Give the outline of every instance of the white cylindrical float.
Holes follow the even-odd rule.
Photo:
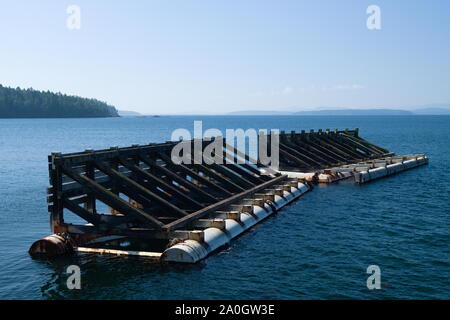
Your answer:
[[[203,243],[195,240],[186,240],[171,247],[164,251],[161,257],[162,261],[170,262],[189,263],[195,263],[203,259],[216,250],[228,244],[231,240],[274,213],[274,212],[290,203],[305,193],[310,190],[309,186],[299,182],[296,188],[292,186],[290,192],[284,190],[283,197],[276,195],[274,201],[270,206],[267,202],[263,207],[253,205],[253,214],[247,213],[240,213],[240,221],[229,219],[225,219],[225,228],[221,230],[217,228],[208,228],[204,230],[204,239]]]
[[[365,171],[358,172],[354,172],[355,182],[361,184],[384,177],[388,176],[410,169],[414,168],[418,166],[423,165],[428,163],[428,158],[425,156],[418,156],[410,159],[380,167],[369,169]]]

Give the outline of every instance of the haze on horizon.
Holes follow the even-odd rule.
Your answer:
[[[225,113],[244,110],[271,110],[294,111],[339,108],[401,108],[450,102],[450,2],[445,0],[427,1],[350,0],[346,1],[325,0],[315,1],[284,0],[280,1],[235,0],[217,1],[184,0],[119,2],[78,0],[68,1],[54,0],[32,1],[17,0],[0,3],[0,25],[2,36],[0,83],[5,86],[54,91],[102,100],[122,110],[131,110],[146,114],[198,114]],[[381,8],[382,30],[368,30],[366,8],[374,3]],[[67,7],[73,4],[81,8],[81,30],[70,30],[66,27]]]

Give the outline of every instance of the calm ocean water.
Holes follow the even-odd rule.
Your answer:
[[[0,299],[299,299],[409,299],[450,299],[450,116],[342,117],[281,117],[183,117],[96,119],[28,119],[0,120]],[[47,155],[53,151],[67,152],[170,140],[171,132],[177,128],[193,129],[193,120],[203,120],[204,128],[278,128],[288,130],[360,127],[360,136],[398,153],[426,153],[430,158],[430,165],[410,171],[360,187],[349,183],[320,187],[231,243],[230,248],[212,256],[203,263],[195,266],[157,266],[135,258],[87,256],[66,258],[51,262],[32,260],[26,253],[32,242],[49,234],[49,218],[46,207],[45,191],[48,184]],[[80,264],[82,272],[82,291],[66,290],[66,266]],[[366,288],[366,268],[373,263],[381,268],[383,290],[372,292]]]

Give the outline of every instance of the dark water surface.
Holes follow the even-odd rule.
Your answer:
[[[26,119],[0,120],[0,299],[57,299],[61,298],[104,299],[329,299],[450,298],[450,116],[340,117],[250,117],[182,117],[98,119]],[[425,153],[430,157],[430,165],[362,186],[345,183],[316,189],[233,242],[229,248],[194,266],[155,266],[142,259],[117,257],[81,256],[49,262],[32,260],[26,253],[32,242],[49,234],[49,226],[45,190],[48,184],[47,155],[53,151],[68,152],[170,140],[171,132],[177,128],[193,129],[193,120],[203,120],[205,128],[278,128],[288,130],[337,128],[341,129],[359,127],[364,138],[400,154]],[[75,292],[66,289],[66,266],[80,264],[82,272],[82,290]],[[383,290],[372,292],[366,288],[366,268],[373,263],[381,268]]]

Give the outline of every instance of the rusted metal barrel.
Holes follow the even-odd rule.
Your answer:
[[[54,234],[42,239],[37,241],[31,246],[29,250],[29,254],[34,257],[49,258],[53,258],[59,256],[68,255],[74,253],[73,246],[68,239],[63,238],[65,237],[58,235]]]

